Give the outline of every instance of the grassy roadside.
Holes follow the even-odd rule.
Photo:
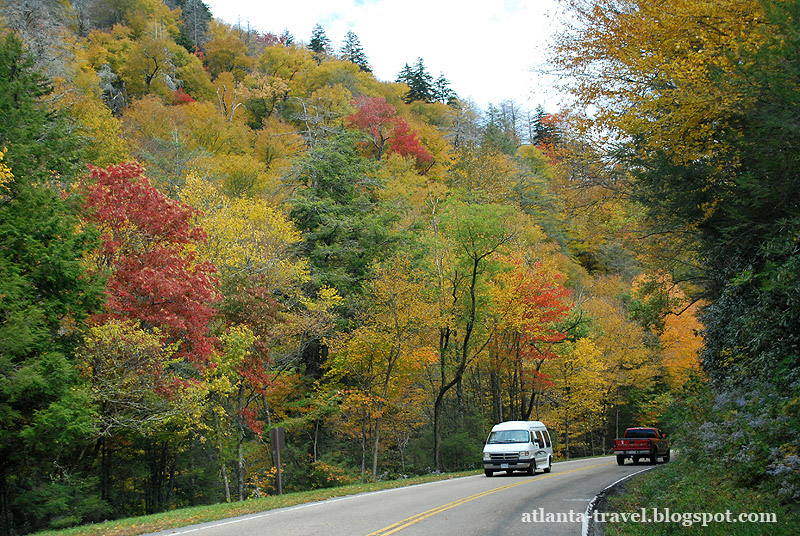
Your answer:
[[[624,483],[622,492],[608,496],[602,511],[608,513],[637,513],[644,509],[651,518],[655,508],[663,515],[668,507],[670,514],[717,513],[731,512],[734,518],[741,513],[776,513],[778,523],[738,522],[710,522],[704,527],[702,521],[690,519],[685,523],[682,517],[680,522],[650,523],[616,522],[603,525],[607,536],[655,536],[679,534],[692,534],[717,536],[728,536],[785,535],[800,534],[800,507],[783,505],[773,496],[763,491],[736,487],[729,479],[725,478],[725,472],[697,466],[688,460],[679,459],[647,472]]]
[[[478,474],[479,470],[462,472],[427,475],[400,480],[375,482],[285,494],[281,496],[271,496],[239,502],[190,507],[151,515],[81,526],[63,530],[38,532],[34,536],[135,536],[193,524],[217,520],[264,511],[366,492],[396,488]]]

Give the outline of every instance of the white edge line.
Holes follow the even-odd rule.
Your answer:
[[[592,499],[587,507],[583,518],[581,536],[589,536],[589,520],[593,513],[593,511],[599,496],[611,488],[632,477],[646,471],[652,470],[656,466],[651,466],[621,478],[607,486],[596,495]]]
[[[452,478],[398,487],[365,492],[305,503],[293,506],[277,508],[257,513],[243,515],[221,520],[204,522],[193,528],[186,527],[167,529],[144,536],[151,536],[162,534],[178,535],[191,533],[213,528],[266,517],[282,512],[302,509],[352,499],[369,494],[378,494],[390,492],[402,489],[406,489],[418,486],[424,486],[446,482],[454,479]],[[467,475],[469,476],[455,478],[476,478],[482,475]]]
[[[171,528],[144,536],[151,536],[161,534],[168,534],[177,536],[183,534],[187,534],[221,526],[229,525],[250,520],[263,518],[284,511],[296,510],[351,499],[368,494],[376,494],[385,493],[417,486],[423,486],[442,483],[461,478],[476,478],[482,475],[469,475],[469,476],[446,479],[412,485],[360,493],[338,497],[286,507],[278,508],[258,513],[248,514],[231,518],[214,521],[205,522],[193,527],[191,525],[184,527]],[[554,464],[562,464],[574,462],[586,461],[591,458],[582,458],[574,460],[566,460],[559,462],[554,462]],[[595,458],[599,458],[604,456],[600,456]]]

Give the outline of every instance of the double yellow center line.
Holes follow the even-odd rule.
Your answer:
[[[612,464],[613,463],[603,463],[586,467],[553,473],[533,479],[528,479],[485,491],[453,501],[435,508],[397,522],[372,533],[366,536],[387,536],[393,534],[418,522],[445,511],[482,497],[528,483],[541,481],[542,479],[566,474]]]

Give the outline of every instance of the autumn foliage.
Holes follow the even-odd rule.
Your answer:
[[[209,263],[195,263],[194,247],[205,240],[205,231],[191,224],[193,210],[180,202],[168,199],[151,185],[139,163],[126,163],[106,168],[92,168],[84,189],[84,207],[87,223],[95,225],[101,231],[101,245],[93,257],[95,270],[108,273],[105,311],[96,315],[96,323],[114,318],[140,321],[143,328],[158,328],[163,332],[164,342],[180,344],[176,355],[202,365],[213,350],[213,338],[209,336],[209,324],[215,313],[213,305],[217,298],[215,267]]]
[[[430,162],[432,156],[419,139],[417,133],[413,131],[407,121],[397,114],[396,108],[382,97],[371,97],[363,96],[356,99],[351,103],[356,107],[356,112],[348,116],[347,120],[349,124],[365,132],[369,137],[369,145],[374,156],[378,161],[385,155],[396,153],[402,156],[409,156],[415,158],[418,163]]]
[[[520,335],[522,355],[532,358],[547,358],[556,356],[551,345],[564,341],[566,335],[559,327],[558,323],[563,320],[572,308],[569,290],[563,286],[563,275],[558,273],[548,273],[539,261],[528,267],[519,255],[512,255],[506,259],[512,270],[499,276],[498,281],[501,289],[498,293],[499,307],[505,311],[507,325],[514,328]]]
[[[563,457],[604,454],[615,424],[655,425],[698,368],[703,330],[763,330],[747,288],[775,296],[774,311],[784,311],[778,296],[796,280],[796,240],[772,240],[746,259],[772,254],[769,286],[750,263],[731,272],[730,303],[750,313],[720,317],[718,326],[699,322],[720,303],[690,307],[689,288],[678,308],[663,288],[697,280],[675,274],[637,289],[642,274],[669,273],[670,241],[655,233],[631,187],[650,175],[666,211],[687,191],[699,195],[678,205],[707,225],[722,214],[741,215],[749,197],[711,188],[716,183],[749,187],[756,198],[774,184],[787,185],[771,208],[791,205],[794,181],[725,176],[748,159],[727,159],[736,143],[781,156],[763,161],[792,173],[796,163],[778,135],[767,145],[757,131],[707,143],[711,131],[735,128],[740,118],[716,113],[765,99],[714,89],[709,68],[746,68],[736,55],[753,51],[766,33],[747,33],[764,21],[742,16],[756,0],[724,0],[734,17],[711,3],[565,0],[585,15],[587,34],[556,41],[556,67],[586,69],[574,81],[585,105],[597,100],[602,134],[628,126],[621,153],[679,147],[649,172],[647,160],[627,168],[582,131],[572,112],[529,110],[509,100],[483,110],[426,73],[422,59],[391,83],[374,78],[353,32],[339,54],[319,29],[310,47],[289,34],[261,34],[215,20],[204,2],[125,0],[83,13],[69,2],[34,2],[46,21],[79,21],[41,34],[50,43],[26,43],[44,55],[20,63],[24,43],[0,39],[0,83],[14,99],[1,99],[0,152],[0,310],[0,414],[12,416],[1,426],[0,533],[15,534],[275,493],[276,462],[269,429],[285,427],[284,491],[431,472],[480,468],[481,446],[491,425],[502,420],[542,420]],[[788,96],[766,125],[792,124],[793,78],[775,88]],[[722,347],[720,367],[740,367],[749,357],[737,347]],[[684,185],[673,183],[674,165],[701,165]],[[32,69],[34,65],[60,74],[54,93]],[[2,26],[25,36],[26,22],[10,11]],[[748,37],[734,55],[714,56],[744,33]],[[697,265],[689,247],[677,251],[682,268]],[[691,247],[694,229],[681,227]]]

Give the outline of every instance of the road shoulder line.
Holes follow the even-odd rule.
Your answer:
[[[599,498],[615,486],[632,477],[655,468],[657,466],[651,466],[621,478],[607,486],[591,499],[584,514],[582,525],[581,536],[589,536],[590,525],[590,521]]]

